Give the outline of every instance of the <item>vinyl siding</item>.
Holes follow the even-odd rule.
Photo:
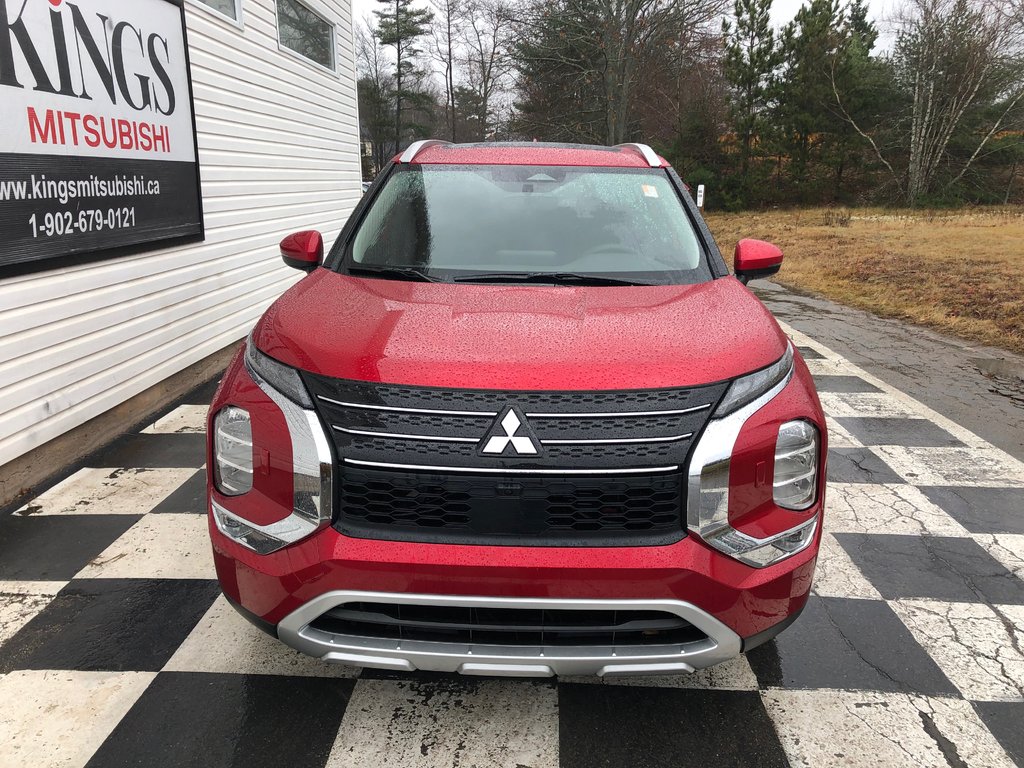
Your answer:
[[[360,196],[360,171],[351,7],[350,0],[307,0],[307,4],[336,25],[337,74],[278,49],[275,0],[242,0],[242,25],[235,24],[188,0],[186,10],[200,160],[206,237],[203,243],[0,280],[0,466],[100,414],[244,336],[268,305],[301,276],[281,264],[277,244],[283,236],[296,229],[319,228],[330,245]]]

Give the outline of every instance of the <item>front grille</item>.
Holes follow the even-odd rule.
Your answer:
[[[336,528],[348,535],[383,539],[570,546],[632,546],[677,541],[685,535],[682,478],[691,451],[729,383],[678,389],[573,392],[472,390],[413,387],[341,380],[306,373],[302,374],[335,448],[339,463]],[[496,437],[500,452],[490,451]],[[509,432],[507,416],[515,428]]]
[[[469,645],[598,647],[672,645],[705,640],[707,635],[677,615],[657,610],[593,610],[471,607],[354,602],[336,607],[313,621],[310,628],[331,634],[379,639],[455,643]]]
[[[440,534],[449,543],[569,546],[622,545],[623,540],[634,546],[667,544],[681,539],[682,481],[678,474],[610,477],[565,477],[439,474],[402,472],[348,467],[341,472],[339,497],[340,515],[335,527],[344,534],[362,538],[384,537],[415,541],[435,541]]]

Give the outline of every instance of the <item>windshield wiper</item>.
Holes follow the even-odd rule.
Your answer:
[[[410,267],[354,265],[350,265],[346,268],[348,273],[355,276],[369,276],[387,279],[402,279],[421,282],[439,282],[438,278],[433,277],[418,269]]]
[[[465,275],[452,278],[457,282],[486,283],[539,283],[616,286],[644,286],[652,284],[620,278],[565,272],[556,273],[546,272],[502,273],[495,272]]]

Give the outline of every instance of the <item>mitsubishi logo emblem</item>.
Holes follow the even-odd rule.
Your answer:
[[[509,407],[492,428],[490,435],[480,452],[490,455],[500,455],[505,453],[510,445],[516,455],[538,455],[538,448],[533,437],[528,434],[529,428],[520,417],[513,408]],[[522,429],[523,434],[519,434]]]

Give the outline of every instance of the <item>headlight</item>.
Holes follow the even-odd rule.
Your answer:
[[[263,353],[257,348],[250,333],[246,346],[245,361],[250,373],[254,373],[292,401],[308,409],[312,408],[313,404],[297,370],[277,361]]]
[[[715,412],[714,417],[719,418],[729,415],[752,402],[790,376],[793,369],[793,350],[791,344],[787,343],[786,351],[780,359],[768,367],[734,380]]]
[[[759,539],[733,528],[729,520],[729,482],[732,458],[738,436],[747,420],[783,390],[793,376],[793,350],[788,344],[786,353],[775,364],[734,381],[705,430],[691,458],[688,474],[687,516],[689,529],[711,547],[750,566],[763,568],[806,549],[814,540],[818,520],[816,516],[778,534]],[[808,422],[792,421],[783,425],[777,443],[774,500],[780,506],[797,510],[809,508],[817,498],[816,475],[818,456],[818,430]],[[811,476],[809,489],[807,474],[812,468],[816,471]]]
[[[238,407],[226,407],[217,413],[214,422],[214,470],[216,487],[223,495],[236,496],[246,493],[252,489],[253,477],[253,457],[251,423],[248,412]]]
[[[816,501],[819,452],[819,438],[818,429],[807,421],[791,421],[783,424],[780,428],[776,446],[773,491],[774,502],[779,506],[787,509],[799,511],[809,508]]]
[[[260,352],[249,337],[245,355],[246,367],[253,381],[279,410],[285,421],[291,450],[292,508],[289,515],[274,523],[261,525],[247,518],[244,499],[235,504],[224,500],[210,499],[211,511],[220,532],[259,554],[269,554],[314,534],[331,521],[333,492],[333,461],[329,443],[298,372]],[[226,407],[217,416],[216,466],[217,488],[225,495],[238,495],[252,488],[252,439],[248,413],[237,407]],[[247,468],[248,480],[229,475],[228,471],[240,471]],[[241,461],[241,448],[236,447],[243,439],[246,445],[247,463]],[[221,420],[226,424],[223,451],[220,444]],[[235,425],[244,417],[245,427]]]

